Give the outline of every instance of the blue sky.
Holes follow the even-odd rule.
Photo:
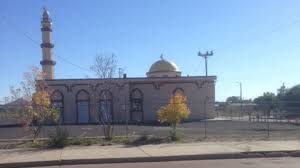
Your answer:
[[[124,67],[129,77],[144,76],[153,62],[159,59],[160,54],[164,53],[166,59],[172,60],[177,64],[184,75],[204,75],[204,61],[197,56],[197,51],[214,50],[216,54],[209,59],[209,75],[217,75],[216,92],[216,100],[225,100],[227,96],[239,95],[238,81],[243,83],[244,98],[253,98],[267,91],[275,92],[285,82],[288,87],[299,83],[300,29],[300,0],[228,0],[224,1],[216,0],[83,0],[28,0],[24,1],[14,0],[0,0],[0,74],[1,78],[0,87],[0,98],[9,95],[9,85],[16,85],[22,78],[22,74],[32,65],[38,66],[41,59],[41,50],[39,46],[27,38],[24,33],[35,41],[41,42],[40,21],[43,5],[49,9],[53,22],[53,37],[55,46],[54,51],[56,56],[56,78],[72,78],[93,77],[92,73],[77,68],[61,60],[57,56],[63,57],[76,64],[88,68],[93,64],[93,59],[97,53],[116,53],[120,66]]]

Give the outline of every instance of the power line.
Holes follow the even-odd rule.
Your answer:
[[[61,60],[69,64],[75,66],[73,67],[77,67],[79,69],[89,72],[91,72],[91,70],[89,70],[89,69],[78,65],[74,63],[73,63],[67,59],[58,55],[55,54],[55,56],[56,56]]]
[[[262,32],[256,32],[258,37],[251,40],[250,39],[250,44],[262,40],[266,38],[268,39],[268,36],[266,35],[270,35],[269,36],[273,34],[281,31],[287,27],[290,27],[296,24],[298,24],[300,23],[300,19],[296,19],[286,23],[281,23],[274,25],[276,24],[271,25],[274,27]],[[240,40],[239,39],[238,45],[242,46],[247,44],[248,43],[249,45],[249,37],[245,37]],[[233,44],[232,46],[227,47],[227,49],[230,48],[228,49],[235,47],[236,49],[237,44]],[[246,39],[247,41],[247,42],[245,41]]]
[[[40,43],[31,37],[27,32],[23,31],[18,28],[19,26],[13,23],[6,18],[7,17],[2,16],[1,19],[6,22],[3,23],[8,23],[6,24],[12,27],[10,28],[13,28],[17,33],[21,34],[33,43],[37,45],[38,46],[40,46]],[[73,66],[79,69],[89,72],[91,72],[91,70],[89,69],[76,64],[63,57],[59,55],[55,54],[56,57],[60,59],[60,60]]]

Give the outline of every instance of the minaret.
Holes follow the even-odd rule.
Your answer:
[[[53,57],[52,48],[55,46],[51,43],[52,39],[51,37],[52,27],[52,21],[49,14],[48,10],[45,8],[44,7],[41,23],[42,39],[42,43],[41,45],[43,58],[41,62],[40,63],[42,66],[42,70],[45,75],[45,79],[54,79],[54,65],[56,64],[54,60],[53,62]]]

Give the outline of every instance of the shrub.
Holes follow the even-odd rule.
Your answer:
[[[53,148],[62,148],[66,146],[68,142],[68,138],[69,136],[67,131],[59,126],[57,127],[56,128],[55,133],[49,136],[48,147]]]
[[[146,132],[142,132],[142,133],[137,140],[140,141],[147,141],[150,137]]]
[[[181,130],[177,129],[173,129],[171,130],[170,131],[170,136],[169,137],[171,141],[177,141],[181,140],[183,136],[183,132]]]

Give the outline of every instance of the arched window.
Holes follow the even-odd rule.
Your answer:
[[[131,106],[130,107],[131,111],[130,115],[131,121],[134,121],[139,122],[143,121],[143,95],[141,91],[141,90],[137,89],[133,89],[130,94],[130,102]]]
[[[100,94],[99,111],[99,120],[102,122],[112,122],[113,120],[113,97],[112,93],[108,90],[102,90]]]
[[[184,90],[181,88],[177,88],[173,90],[173,95],[179,94],[184,95]]]
[[[77,116],[77,123],[81,124],[82,123],[88,123],[90,120],[90,97],[89,93],[85,90],[81,90],[77,92],[76,97]]]
[[[56,91],[52,92],[51,97],[51,103],[52,107],[58,110],[59,112],[59,123],[63,123],[64,121],[64,97],[62,93],[63,92],[58,91],[60,90],[54,90]]]

